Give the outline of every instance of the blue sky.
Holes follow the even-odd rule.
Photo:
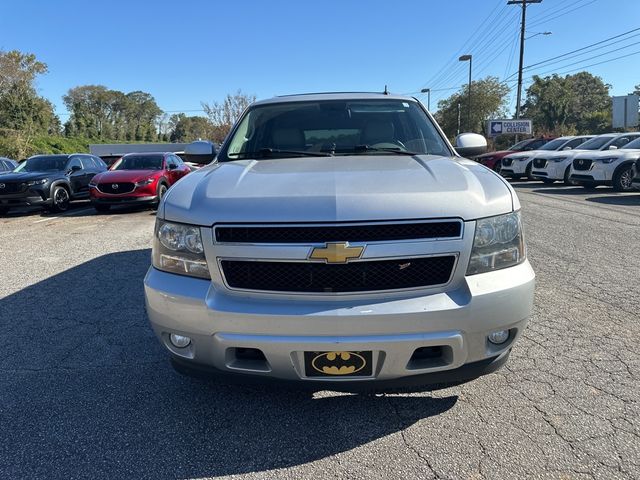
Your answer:
[[[416,92],[425,86],[433,89],[431,107],[467,80],[467,65],[457,61],[458,53],[471,53],[474,57],[474,78],[490,75],[506,78],[518,68],[516,44],[520,7],[506,5],[506,0],[458,0],[454,2],[430,0],[383,1],[373,0],[248,0],[244,2],[192,0],[114,1],[3,0],[0,22],[0,49],[31,52],[49,65],[49,73],[38,80],[38,91],[53,102],[63,121],[67,119],[61,97],[73,85],[100,84],[123,91],[142,90],[152,93],[164,111],[188,111],[200,109],[200,101],[218,101],[239,89],[263,98],[281,94],[320,91],[381,91],[386,83],[394,93]],[[554,34],[530,38],[526,45],[525,65],[529,65],[633,29],[640,27],[640,0],[547,0],[528,8],[529,35],[548,30]],[[640,80],[640,54],[587,69],[613,85],[612,94],[628,94]],[[542,67],[529,73],[560,72],[640,51],[640,35],[606,48]],[[616,48],[623,48],[619,52],[605,53]]]

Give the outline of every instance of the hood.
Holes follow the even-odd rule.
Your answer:
[[[49,179],[63,177],[66,175],[64,172],[6,172],[2,177],[2,182],[23,182],[37,180],[45,178]]]
[[[165,198],[164,207],[158,214],[168,220],[207,226],[217,223],[267,222],[333,222],[458,217],[466,220],[512,212],[517,199],[508,185],[501,177],[483,166],[467,159],[432,156],[359,156],[234,161],[211,165],[189,175],[172,187]]]
[[[610,150],[606,150],[594,151],[582,151],[576,152],[575,158],[595,159],[610,158],[637,158],[640,154],[640,149],[618,149]]]
[[[160,175],[163,172],[160,170],[115,170],[103,172],[94,177],[94,182],[99,183],[103,182],[105,183],[112,182],[116,183],[125,182],[130,182],[134,183],[140,181]]]
[[[507,155],[504,156],[504,158],[524,158],[531,159],[536,157],[539,155],[549,153],[555,153],[555,151],[530,150],[530,151],[511,152]]]

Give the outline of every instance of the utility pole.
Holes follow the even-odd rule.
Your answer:
[[[541,3],[543,0],[510,0],[506,3],[509,5],[521,5],[522,10],[521,19],[520,46],[517,92],[516,115],[516,119],[520,119],[521,97],[523,69],[524,53],[525,36],[526,22],[526,9],[528,4]],[[518,141],[518,137],[516,135],[516,142]]]
[[[459,61],[463,62],[465,61],[469,61],[469,74],[468,91],[467,126],[467,131],[471,133],[471,89],[472,67],[472,54],[467,54],[459,57]]]
[[[461,104],[462,103],[458,102],[457,107],[457,135],[461,134],[460,133],[461,117]]]

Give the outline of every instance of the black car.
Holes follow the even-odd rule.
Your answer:
[[[13,160],[4,157],[0,157],[0,174],[1,174],[12,171],[18,166],[18,163]]]
[[[89,198],[89,183],[95,175],[107,170],[106,164],[98,157],[87,154],[66,154],[64,155],[36,155],[20,163],[14,171],[0,176],[0,214],[5,214],[12,208],[24,206],[42,206],[56,212],[68,210],[70,200],[81,199]]]

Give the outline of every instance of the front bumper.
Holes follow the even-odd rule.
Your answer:
[[[433,294],[408,293],[406,298],[359,299],[355,296],[338,298],[334,301],[292,298],[285,295],[271,298],[256,298],[214,287],[210,281],[175,275],[150,268],[145,279],[145,293],[147,310],[152,327],[177,364],[201,370],[304,383],[315,388],[327,385],[372,384],[454,382],[471,379],[491,371],[492,365],[504,358],[524,329],[532,308],[535,275],[526,260],[516,267],[468,277],[452,291]],[[372,351],[373,374],[368,377],[307,377],[302,354],[306,351]],[[421,347],[439,347],[443,353],[440,357],[417,363],[412,356]],[[234,356],[238,349],[258,349],[264,354],[265,362],[245,362]],[[510,330],[510,340],[499,346],[487,342],[487,334],[502,329]],[[189,336],[193,340],[188,347],[178,349],[168,341],[171,333]],[[478,362],[482,362],[478,368],[470,366]]]
[[[570,164],[570,162],[556,162],[548,161],[546,168],[537,168],[533,167],[532,172],[532,176],[538,178],[545,178],[556,180],[563,180],[565,172],[567,168]]]
[[[502,166],[500,172],[503,176],[523,175],[526,173],[527,167],[531,161],[525,161],[513,160],[510,166]]]
[[[105,205],[127,205],[150,204],[158,202],[158,195],[146,195],[144,196],[117,196],[110,197],[102,196],[98,197],[96,196],[92,196],[91,199],[92,204]]]
[[[611,185],[613,173],[618,164],[604,164],[601,162],[595,162],[594,160],[589,170],[579,170],[571,169],[570,179],[579,182],[587,182],[596,185]]]
[[[37,206],[50,205],[52,200],[48,198],[43,194],[42,194],[37,191],[29,190],[29,191],[17,194],[4,195],[0,196],[0,207],[9,208],[29,206]]]

